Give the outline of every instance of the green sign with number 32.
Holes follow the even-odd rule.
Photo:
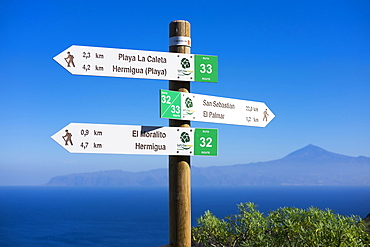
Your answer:
[[[194,138],[194,155],[202,155],[217,156],[218,152],[218,129],[205,129],[197,128],[195,129]]]
[[[176,91],[162,90],[160,92],[161,101],[160,102],[160,109],[161,113],[160,117],[162,118],[181,119],[181,93]]]

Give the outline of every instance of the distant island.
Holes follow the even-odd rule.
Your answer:
[[[356,157],[352,157],[334,153],[325,150],[311,144],[303,148],[293,152],[280,159],[264,162],[259,162],[226,166],[215,166],[203,168],[192,167],[191,172],[192,187],[238,186],[370,186],[370,158],[362,156]],[[153,187],[168,186],[168,169],[157,169],[141,172],[130,172],[119,170],[101,171],[89,173],[80,173],[54,177],[45,186],[67,186],[90,187],[118,187],[149,186]]]

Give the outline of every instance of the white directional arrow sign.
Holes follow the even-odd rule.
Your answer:
[[[161,90],[160,106],[161,116],[163,118],[177,119],[186,120],[217,123],[240,125],[259,127],[265,127],[275,116],[264,102],[259,102],[220,97],[189,93],[183,93],[175,91]]]
[[[170,127],[156,127],[146,126],[124,125],[94,124],[76,123],[71,123],[59,131],[51,137],[53,139],[68,151],[72,153],[91,153],[114,154],[135,154],[158,155],[206,155],[217,156],[218,138],[218,133],[217,129],[204,129],[192,128]]]
[[[123,49],[82,46],[73,45],[53,58],[72,74],[79,75],[118,77],[149,79],[172,80],[207,82],[218,82],[218,60],[217,56],[162,52]]]

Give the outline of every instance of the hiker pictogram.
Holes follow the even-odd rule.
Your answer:
[[[72,134],[67,131],[69,130],[65,130],[66,134],[63,136],[61,137],[64,139],[65,143],[65,145],[69,145],[68,144],[69,141],[72,146],[73,146],[72,140],[71,137],[72,139]]]
[[[73,67],[75,67],[74,60],[73,62],[74,56],[69,52],[67,52],[68,56],[65,58],[64,58],[67,63],[67,67],[71,67],[70,65],[72,64]]]
[[[267,118],[267,116],[269,116],[268,112],[267,114],[267,108],[264,112],[263,122],[264,121],[268,121]]]

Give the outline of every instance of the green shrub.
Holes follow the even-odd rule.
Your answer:
[[[224,219],[219,219],[207,210],[204,215],[197,219],[198,225],[192,229],[193,241],[204,247],[238,247],[236,246],[267,247],[271,246],[282,247],[286,246],[295,247],[327,247],[331,246],[340,247],[366,247],[370,246],[370,240],[369,236],[365,231],[365,226],[362,220],[357,216],[343,216],[338,214],[334,214],[331,210],[322,210],[312,207],[308,209],[288,208],[280,208],[271,212],[266,216],[257,210],[255,204],[250,202],[238,204],[238,213],[234,215],[229,216]]]

